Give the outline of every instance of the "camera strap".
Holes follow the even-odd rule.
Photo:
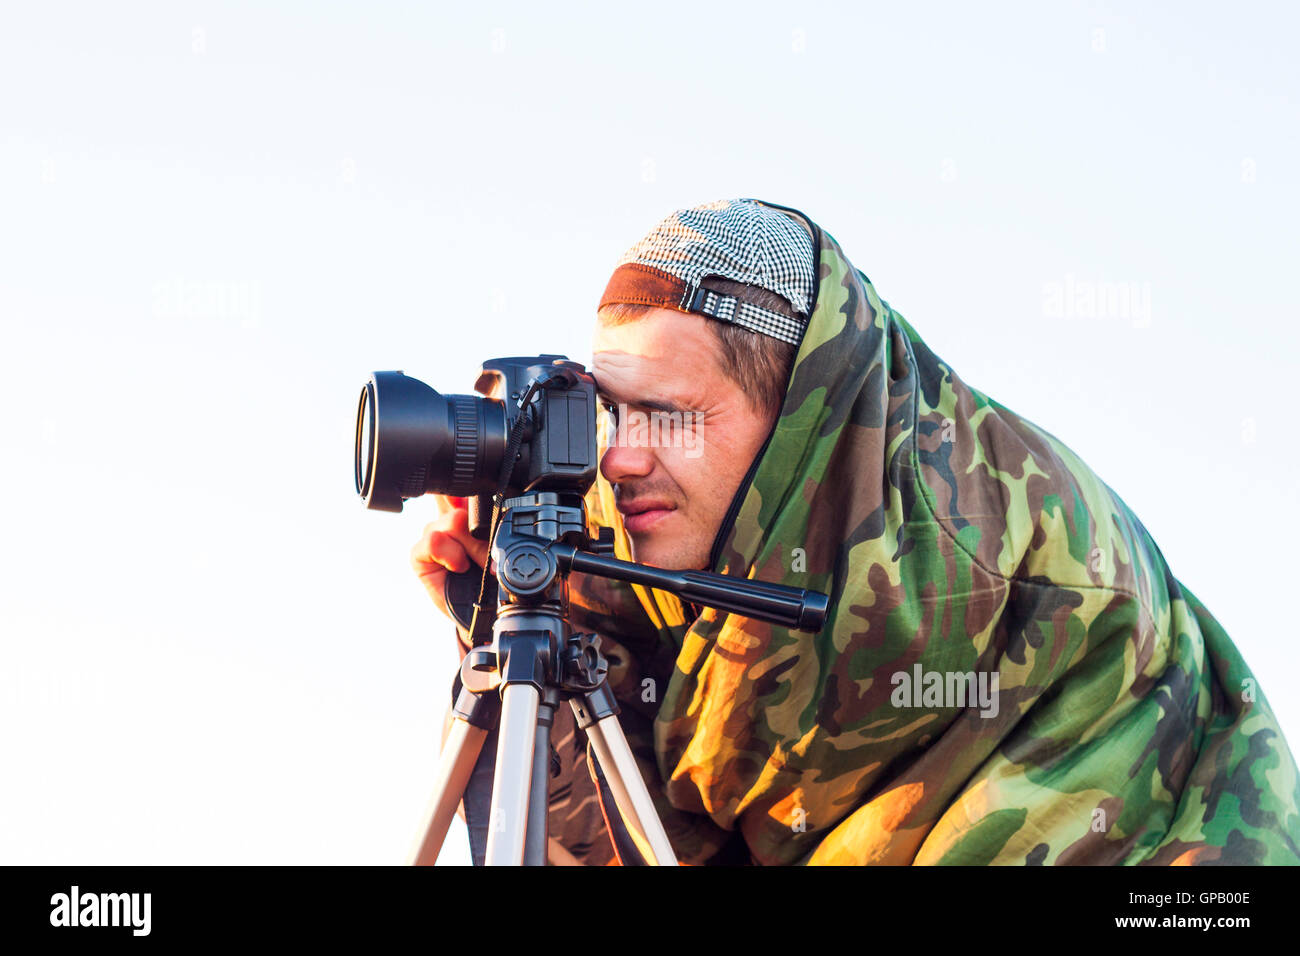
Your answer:
[[[497,490],[493,497],[493,507],[488,536],[489,548],[494,543],[500,518],[501,510],[521,445],[524,431],[533,412],[532,400],[537,391],[548,386],[561,376],[551,375],[533,378],[517,403],[521,410],[512,427],[498,479]],[[496,597],[492,598],[492,610],[485,610],[485,604],[488,598],[491,560],[490,556],[484,563],[478,596],[475,602],[469,637],[471,646],[491,644],[492,638],[492,622],[495,618]]]

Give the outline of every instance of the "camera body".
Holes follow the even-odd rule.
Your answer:
[[[475,387],[479,395],[441,395],[428,385],[399,371],[374,372],[362,391],[358,409],[355,466],[356,489],[370,509],[400,512],[406,499],[432,493],[483,500],[500,491],[503,474],[507,474],[505,495],[535,491],[572,491],[583,495],[595,480],[598,466],[596,434],[598,405],[595,380],[583,366],[560,355],[495,358],[483,363]]]
[[[484,362],[474,389],[482,395],[505,404],[507,435],[521,416],[528,416],[523,426],[523,439],[508,493],[538,490],[572,490],[584,493],[595,480],[598,466],[596,437],[598,404],[596,382],[583,366],[560,355],[544,355],[528,358],[499,358]],[[519,407],[519,401],[535,378],[548,384],[537,392],[538,401],[526,409]]]

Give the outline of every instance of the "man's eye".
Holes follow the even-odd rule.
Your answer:
[[[600,405],[603,409],[610,417],[613,421],[617,422],[617,408],[614,404],[606,402]]]

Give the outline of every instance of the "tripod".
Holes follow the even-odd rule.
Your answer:
[[[607,665],[596,635],[572,632],[567,620],[567,575],[573,571],[659,588],[689,601],[802,630],[821,630],[829,599],[818,592],[698,571],[668,571],[614,559],[612,529],[603,529],[598,541],[588,536],[584,498],[575,492],[534,492],[504,500],[491,551],[499,587],[491,644],[479,643],[463,659],[459,676],[462,685],[453,708],[454,719],[441,754],[434,792],[411,863],[434,864],[487,736],[494,727],[499,730],[486,852],[486,865],[542,865],[546,864],[550,731],[557,705],[566,698],[589,741],[629,833],[644,858],[654,865],[676,865],[676,857],[618,722],[618,705],[606,682]]]

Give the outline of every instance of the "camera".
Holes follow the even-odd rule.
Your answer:
[[[497,358],[483,363],[475,385],[478,395],[443,395],[421,381],[398,371],[374,372],[362,390],[357,413],[355,468],[356,488],[367,508],[400,513],[406,499],[432,493],[470,498],[479,505],[471,508],[471,525],[485,500],[500,491],[508,496],[537,491],[571,491],[583,494],[595,480],[597,465],[597,400],[595,380],[585,368],[561,355]]]

